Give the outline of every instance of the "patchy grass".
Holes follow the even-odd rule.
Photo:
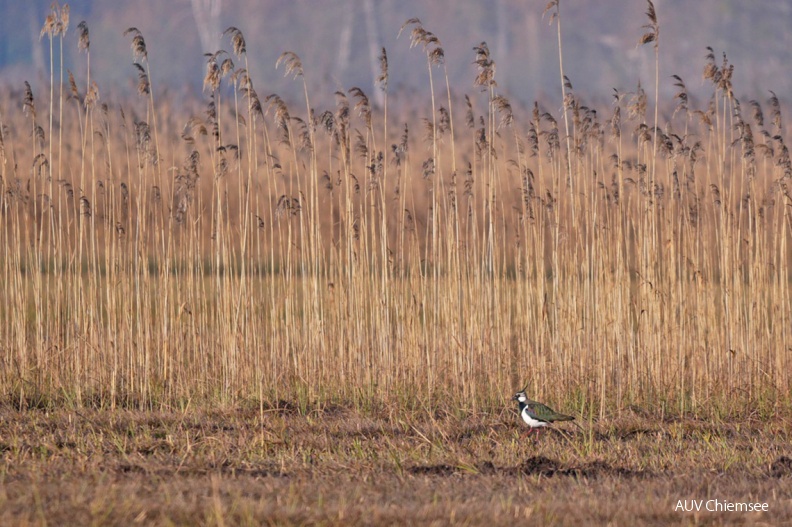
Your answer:
[[[14,410],[5,405],[0,413],[0,522],[4,525],[129,525],[134,524],[199,525],[321,524],[326,525],[388,524],[570,524],[603,523],[778,524],[792,521],[792,427],[788,418],[748,419],[714,423],[693,419],[660,418],[632,413],[594,423],[559,427],[538,438],[526,438],[512,410],[459,417],[442,411],[404,414],[384,407],[366,413],[339,406],[302,412],[289,405],[284,408],[141,412],[128,410]],[[769,513],[681,513],[673,511],[679,499],[718,499],[722,501],[768,502]]]

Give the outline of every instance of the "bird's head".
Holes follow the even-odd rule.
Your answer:
[[[520,391],[515,394],[512,399],[517,401],[520,402],[525,402],[527,401],[527,397],[524,391]]]

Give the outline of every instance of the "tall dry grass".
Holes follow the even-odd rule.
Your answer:
[[[0,94],[0,223],[0,387],[19,406],[58,404],[147,407],[209,401],[339,398],[363,403],[380,400],[430,406],[447,397],[464,409],[498,404],[527,381],[536,397],[567,401],[586,414],[615,411],[627,404],[659,406],[675,412],[708,409],[767,411],[790,397],[790,162],[778,100],[738,102],[731,86],[732,65],[709,54],[703,68],[713,96],[704,108],[691,106],[683,79],[674,77],[678,93],[673,101],[658,101],[659,60],[656,64],[655,108],[640,85],[597,111],[587,106],[561,68],[564,129],[559,131],[558,116],[538,103],[528,110],[513,106],[497,88],[496,64],[485,42],[472,48],[471,86],[434,86],[437,72],[446,73],[442,42],[416,19],[407,20],[411,46],[424,51],[428,76],[427,109],[419,113],[374,107],[360,88],[336,92],[334,109],[311,107],[303,65],[295,52],[284,53],[277,65],[296,80],[294,100],[255,89],[243,33],[233,26],[225,32],[230,50],[207,55],[203,102],[190,116],[173,111],[167,98],[157,100],[151,70],[163,70],[138,29],[129,28],[139,98],[121,103],[104,101],[90,75],[90,40],[86,22],[68,34],[68,8],[55,5],[41,32],[50,39],[50,81]],[[55,53],[54,40],[85,50],[87,78],[63,82],[63,58]],[[378,83],[388,101],[387,55],[383,49]],[[649,28],[657,57],[659,26],[651,3]],[[669,109],[659,127],[658,107]]]

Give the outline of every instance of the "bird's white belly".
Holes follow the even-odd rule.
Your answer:
[[[549,424],[547,422],[538,420],[533,418],[528,412],[526,408],[521,414],[522,419],[532,428],[539,427],[545,427]]]

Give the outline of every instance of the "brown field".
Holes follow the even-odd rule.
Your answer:
[[[305,413],[283,401],[278,408],[183,409],[146,412],[130,410],[31,410],[20,412],[4,407],[0,422],[0,522],[5,525],[481,525],[572,525],[601,524],[780,525],[792,522],[792,426],[788,417],[769,421],[748,415],[722,420],[663,418],[634,409],[579,428],[569,425],[538,438],[526,438],[512,411],[471,414],[401,410],[390,405],[364,410],[338,406],[309,407]],[[734,502],[767,502],[768,512],[674,512],[679,499],[716,499]]]
[[[157,89],[166,69],[137,29],[119,30],[131,42],[138,95],[107,102],[91,76],[89,27],[69,25],[69,11],[55,4],[40,33],[50,47],[49,78],[0,92],[0,447],[0,521],[10,524],[160,524],[615,523],[791,523],[789,446],[792,354],[792,169],[779,97],[739,101],[730,80],[734,65],[712,49],[705,52],[703,76],[713,95],[699,108],[689,99],[685,81],[659,70],[659,26],[651,2],[642,48],[655,57],[654,86],[616,93],[612,104],[594,110],[559,70],[559,99],[522,109],[498,92],[494,59],[484,43],[473,48],[470,86],[450,86],[441,42],[416,19],[403,25],[404,50],[427,75],[426,100],[389,106],[387,54],[382,51],[381,106],[356,87],[334,93],[335,107],[314,108],[300,57],[287,50],[276,66],[294,79],[294,91],[283,97],[255,87],[242,31],[226,30],[227,51],[208,56],[203,99],[175,104]],[[579,423],[525,441],[508,397],[527,383],[531,396],[577,416]],[[767,514],[682,514],[672,511],[677,499],[766,500]],[[64,66],[60,46],[77,46],[85,62],[77,79]],[[659,82],[674,82],[674,100],[658,100]],[[556,50],[564,56],[559,23]]]

